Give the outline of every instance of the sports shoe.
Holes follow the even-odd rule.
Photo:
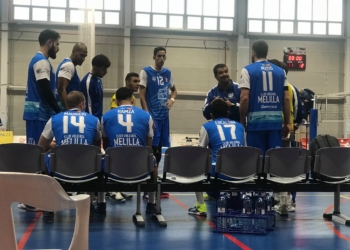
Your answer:
[[[100,203],[97,203],[97,205],[95,209],[95,213],[98,214],[100,214],[105,215],[106,213],[106,203],[104,202]]]
[[[165,192],[161,193],[160,198],[169,198],[169,193],[163,193]]]
[[[275,212],[280,214],[282,216],[288,216],[288,212],[287,205],[275,205],[274,208]]]
[[[203,197],[205,201],[216,200],[213,196],[209,195],[206,193],[205,194],[204,192]]]
[[[152,214],[157,214],[156,204],[150,203],[148,201],[146,208],[146,214],[150,214],[154,215]]]
[[[287,208],[288,212],[295,212],[295,207],[292,205],[288,205]]]
[[[24,210],[28,212],[37,212],[42,210],[39,209],[28,205],[22,204],[24,203],[19,203],[18,206],[18,208]]]
[[[132,199],[133,195],[132,194],[128,194],[121,192],[120,191],[121,196],[127,200],[128,200]]]
[[[123,202],[127,201],[125,199],[120,192],[113,192],[112,194],[111,192],[109,198],[117,202]]]
[[[189,214],[194,214],[194,215],[206,217],[207,215],[207,211],[206,204],[199,204],[197,201],[196,204],[192,209],[191,207],[188,211]]]
[[[142,197],[143,200],[148,201],[149,197],[148,198],[148,193],[144,193]]]

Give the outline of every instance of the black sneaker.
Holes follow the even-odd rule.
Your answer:
[[[96,209],[95,210],[96,214],[100,214],[105,215],[106,213],[106,203],[104,202],[100,203],[97,203]]]
[[[120,193],[124,199],[125,198],[127,200],[128,200],[132,199],[133,195],[132,194],[128,194],[121,192]]]
[[[24,203],[19,203],[18,206],[18,208],[24,210],[28,212],[37,212],[42,210],[39,209],[28,205],[22,204]]]
[[[157,204],[147,203],[146,212],[146,214],[150,214],[154,215],[152,214],[157,214],[157,210],[156,205]]]

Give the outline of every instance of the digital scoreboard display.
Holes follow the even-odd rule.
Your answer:
[[[295,70],[305,70],[306,68],[306,52],[305,48],[299,48],[285,47],[284,49],[284,53],[283,62],[287,64],[288,69]]]

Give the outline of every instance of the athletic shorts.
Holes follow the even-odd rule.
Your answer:
[[[254,147],[261,149],[263,153],[264,156],[266,152],[266,151],[273,148],[282,147],[282,131],[280,130],[273,130],[269,131],[248,131],[246,136],[247,146]]]
[[[159,120],[154,120],[155,125],[153,141],[152,142],[152,146],[155,146],[170,147],[170,133],[169,118],[165,118],[167,119]]]
[[[37,145],[39,141],[39,139],[42,133],[47,122],[43,121],[35,120],[26,120],[26,139],[27,144],[32,144]]]

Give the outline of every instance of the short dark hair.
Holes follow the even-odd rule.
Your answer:
[[[85,98],[82,92],[76,91],[71,91],[67,96],[67,105],[69,109],[76,108],[80,103],[84,102]]]
[[[48,40],[56,41],[56,40],[60,38],[60,34],[57,32],[53,30],[49,29],[44,29],[40,34],[38,39],[40,46],[44,46]]]
[[[215,119],[220,118],[227,117],[228,113],[228,107],[226,103],[221,99],[215,99],[210,105],[210,111],[212,115],[213,115]]]
[[[134,72],[131,72],[127,74],[125,79],[125,83],[126,82],[130,81],[132,77],[139,77],[139,74],[138,74]]]
[[[259,58],[266,58],[268,53],[268,47],[267,43],[263,40],[258,40],[253,43],[252,50],[256,53],[256,57]]]
[[[271,59],[267,60],[267,61],[279,67],[281,67],[281,62],[279,60],[275,59]]]
[[[133,92],[129,89],[125,87],[123,87],[119,88],[116,92],[116,97],[117,101],[121,101],[129,99],[132,99]]]
[[[111,64],[111,63],[108,57],[102,54],[98,54],[100,55],[96,55],[92,60],[92,65],[98,67],[102,67],[109,68]]]
[[[163,47],[156,47],[154,50],[154,56],[156,56],[156,54],[160,51],[165,51],[166,54],[166,49]]]
[[[282,62],[281,63],[281,68],[284,69],[284,70],[287,76],[288,72],[288,67],[286,63]]]
[[[213,69],[214,76],[218,75],[217,74],[217,72],[219,68],[223,68],[226,67],[227,69],[227,66],[225,64],[221,63],[216,65],[215,65]]]

